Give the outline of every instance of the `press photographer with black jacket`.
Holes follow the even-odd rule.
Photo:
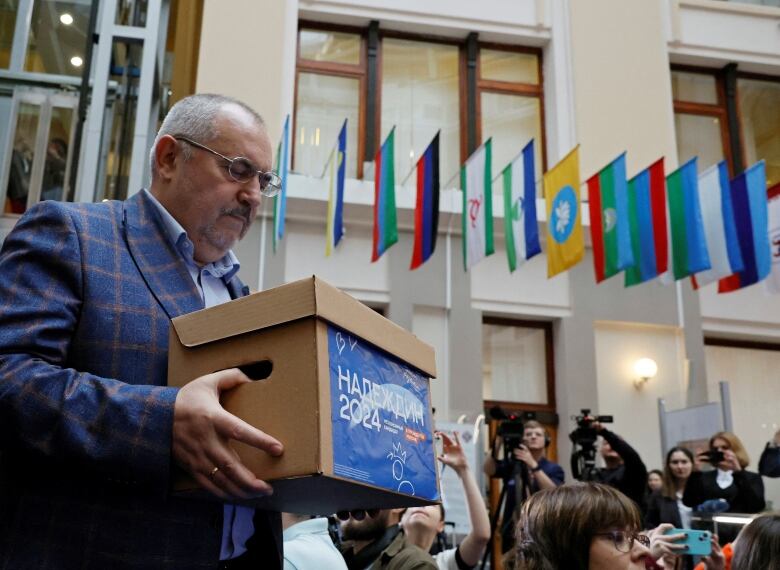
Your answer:
[[[647,468],[638,453],[620,436],[607,429],[599,422],[595,422],[591,425],[598,435],[602,437],[602,442],[600,451],[606,467],[597,471],[595,481],[612,486],[634,501],[640,509],[643,509],[645,489],[647,478]]]
[[[716,499],[723,499],[729,504],[725,512],[746,513],[757,513],[764,509],[765,505],[763,480],[760,475],[746,470],[749,463],[749,457],[740,439],[730,432],[718,432],[709,440],[710,452],[705,452],[708,458],[712,452],[719,452],[719,456],[714,460],[716,469],[708,472],[694,472],[688,480],[683,497],[684,504],[696,510],[705,501]]]

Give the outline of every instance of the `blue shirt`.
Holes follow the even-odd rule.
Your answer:
[[[225,284],[236,274],[240,267],[238,260],[231,250],[217,261],[201,266],[194,259],[194,247],[185,230],[155,197],[144,189],[151,201],[156,207],[160,215],[167,234],[186,264],[192,278],[201,295],[205,307],[211,307],[231,300],[230,294]],[[220,560],[224,560],[237,557],[246,552],[246,542],[254,533],[254,508],[229,504],[224,504],[223,527]]]

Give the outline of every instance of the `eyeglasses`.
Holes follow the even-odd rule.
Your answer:
[[[650,538],[644,534],[632,533],[621,531],[610,531],[608,532],[595,533],[594,536],[603,536],[611,538],[616,549],[620,552],[626,553],[630,552],[633,547],[635,541],[637,541],[645,547],[650,547]]]
[[[264,171],[257,169],[253,163],[246,157],[241,157],[229,158],[214,150],[202,144],[183,136],[174,135],[174,138],[211,153],[219,157],[228,162],[228,172],[233,179],[240,183],[245,183],[251,180],[254,176],[258,176],[261,194],[266,197],[273,197],[280,191],[282,182],[280,176],[274,172],[270,171]]]
[[[342,521],[346,521],[351,518],[355,520],[360,521],[364,520],[366,516],[374,518],[379,514],[380,509],[370,509],[366,510],[340,511],[335,514],[337,518]]]

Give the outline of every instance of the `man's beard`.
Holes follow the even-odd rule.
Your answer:
[[[232,248],[238,240],[242,239],[246,233],[251,223],[251,210],[250,206],[240,205],[233,208],[224,208],[220,210],[219,216],[236,216],[244,218],[245,222],[244,226],[237,240],[233,235],[226,232],[221,231],[216,228],[216,220],[202,227],[200,232],[209,244],[219,250],[228,250]]]
[[[389,516],[389,510],[383,510],[378,513],[376,517],[366,517],[363,521],[358,521],[351,519],[342,524],[342,539],[347,540],[360,541],[375,540],[379,538],[384,534]]]

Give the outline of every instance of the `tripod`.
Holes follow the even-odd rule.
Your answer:
[[[489,556],[492,556],[493,548],[498,521],[502,514],[506,515],[506,506],[509,501],[509,496],[510,480],[514,480],[514,492],[516,498],[513,513],[518,511],[524,501],[530,494],[530,488],[529,473],[526,464],[521,461],[515,459],[511,449],[505,451],[505,461],[508,461],[512,467],[512,475],[511,479],[504,479],[498,502],[497,507],[490,521],[490,538],[481,562],[480,570],[484,570]],[[493,460],[496,461],[495,436],[492,447],[492,452]]]
[[[581,448],[573,452],[571,456],[571,468],[575,479],[583,482],[598,481],[598,469],[595,465],[595,461],[596,451],[594,446],[586,442],[581,444]]]

